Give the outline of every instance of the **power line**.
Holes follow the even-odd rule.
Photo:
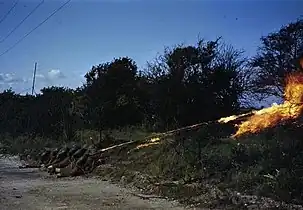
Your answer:
[[[72,0],[69,0],[67,1],[62,5],[58,8],[52,13],[44,20],[35,27],[30,31],[26,34],[14,44],[5,51],[4,52],[0,54],[0,57],[7,53],[15,47],[21,42],[28,36],[37,29],[44,24],[48,20],[58,12]]]
[[[0,24],[4,21],[11,12],[16,6],[18,4],[19,0],[17,0],[7,13],[4,15],[0,21]]]
[[[25,20],[33,14],[44,2],[44,0],[42,0],[27,16],[12,30],[11,30],[9,34],[0,41],[0,43],[4,42],[11,34],[23,24],[24,21],[25,23]]]

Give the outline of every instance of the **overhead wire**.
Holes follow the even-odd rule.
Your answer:
[[[1,24],[7,17],[11,12],[17,5],[19,1],[20,0],[17,0],[14,4],[5,15],[1,18],[0,23]]]
[[[0,40],[0,43],[4,42],[8,37],[22,25],[35,11],[46,1],[44,0],[43,0],[27,15],[21,22],[20,21],[18,25],[16,25],[16,27],[11,30],[4,38]]]
[[[41,22],[35,27],[26,34],[14,44],[2,53],[1,52],[0,57],[7,53],[15,47],[27,37],[37,29],[40,27],[46,22],[53,16],[58,12],[65,6],[72,1],[70,0],[68,0],[58,8],[45,19]]]

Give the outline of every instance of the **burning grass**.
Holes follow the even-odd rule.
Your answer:
[[[270,107],[262,109],[257,111],[253,111],[253,115],[243,122],[238,125],[236,125],[238,128],[237,132],[231,137],[239,137],[245,134],[250,133],[257,133],[267,128],[275,126],[281,122],[292,119],[296,119],[301,115],[303,106],[303,73],[299,72],[294,74],[289,75],[286,79],[286,84],[284,96],[284,103],[280,104],[274,104]],[[242,116],[243,115],[233,116],[223,118],[218,121],[224,123],[234,120]]]

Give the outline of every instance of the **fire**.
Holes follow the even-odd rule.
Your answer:
[[[226,123],[237,119],[241,117],[247,116],[248,114],[246,113],[244,114],[238,115],[234,115],[227,117],[221,118],[217,121],[220,123]],[[251,111],[250,113],[255,113],[255,111]]]
[[[138,149],[151,146],[152,145],[156,145],[160,143],[159,140],[160,142],[160,138],[158,137],[154,137],[156,138],[151,138],[148,142],[148,143],[141,144],[136,147],[136,149]]]
[[[238,137],[244,134],[249,133],[255,133],[266,128],[271,127],[277,124],[282,121],[290,119],[294,119],[298,117],[302,112],[303,104],[302,106],[303,100],[303,73],[295,73],[288,76],[286,80],[286,84],[284,96],[284,103],[280,104],[274,104],[270,107],[262,109],[257,111],[253,111],[253,115],[248,118],[248,119],[237,126],[239,130],[231,137]],[[232,120],[237,119],[243,115],[234,116],[222,118],[217,122],[225,123]]]

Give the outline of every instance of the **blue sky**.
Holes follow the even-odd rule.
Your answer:
[[[190,0],[74,0],[10,51],[0,57],[0,90],[12,87],[16,92],[21,92],[31,87],[31,80],[34,63],[38,62],[36,90],[47,85],[60,85],[69,86],[73,88],[80,85],[84,75],[92,66],[119,56],[129,56],[135,60],[139,66],[144,66],[147,61],[153,59],[158,52],[162,52],[165,46],[170,46],[181,43],[194,44],[199,37],[211,40],[221,35],[226,42],[237,48],[246,50],[248,56],[254,55],[261,36],[277,30],[283,25],[295,20],[303,14],[303,1],[298,0]],[[42,21],[65,1],[57,0],[45,0],[44,4],[29,18],[7,39],[0,44],[0,54],[7,49],[38,24]],[[0,38],[5,37],[41,0],[20,0],[16,7],[0,25]],[[0,19],[11,7],[16,0],[0,0]]]

